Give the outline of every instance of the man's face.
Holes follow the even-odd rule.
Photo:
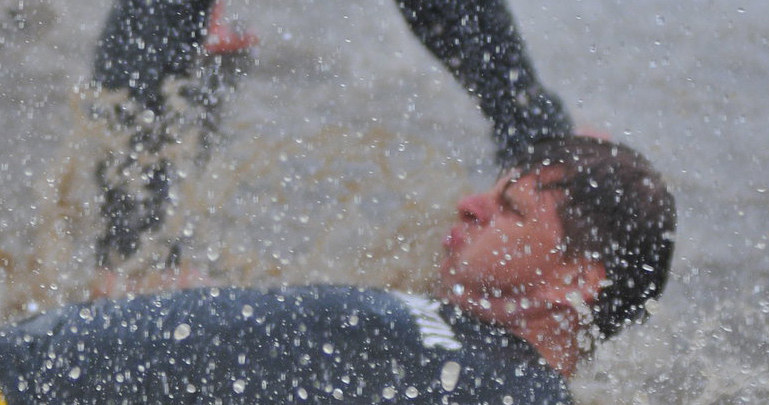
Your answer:
[[[563,178],[562,169],[547,166],[538,172],[532,172],[518,178],[518,172],[514,170],[499,179],[489,191],[464,198],[458,202],[458,219],[444,242],[448,254],[441,268],[441,282],[444,294],[474,294],[483,293],[492,296],[500,294],[525,296],[527,292],[555,283],[547,269],[564,260],[564,254],[560,249],[563,236],[562,222],[558,214],[558,204],[563,197],[562,189],[547,187]]]

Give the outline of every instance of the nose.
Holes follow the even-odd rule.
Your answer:
[[[487,194],[476,194],[462,198],[457,205],[457,211],[460,220],[465,223],[479,225],[485,225],[491,220],[493,213],[493,205],[490,196]]]

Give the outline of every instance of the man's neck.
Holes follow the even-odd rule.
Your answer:
[[[577,334],[579,329],[577,312],[572,307],[565,305],[552,306],[542,301],[537,302],[527,301],[522,302],[508,297],[491,297],[481,296],[473,297],[466,294],[460,296],[450,293],[438,295],[461,309],[466,313],[482,321],[499,325],[515,335],[524,339],[536,349],[549,365],[567,377],[571,376],[575,370],[579,357],[580,352],[577,342]]]

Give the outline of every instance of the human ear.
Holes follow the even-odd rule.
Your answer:
[[[581,258],[579,261],[581,262],[580,266],[581,268],[576,285],[579,292],[585,302],[591,304],[596,301],[604,280],[606,280],[606,274],[605,267],[602,261],[593,259]]]
[[[557,269],[553,269],[558,273],[557,277],[563,282],[551,286],[544,295],[549,302],[562,303],[575,306],[577,302],[590,305],[595,302],[602,286],[602,282],[606,279],[606,273],[604,264],[601,261],[585,257],[580,257],[574,259],[568,260],[560,265]]]

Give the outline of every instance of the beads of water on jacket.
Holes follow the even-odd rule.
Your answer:
[[[441,385],[444,390],[450,392],[454,390],[458,381],[461,369],[461,365],[459,363],[452,361],[448,361],[442,367],[440,375]]]
[[[243,393],[245,389],[246,383],[243,379],[238,379],[233,382],[233,391],[238,394]]]
[[[191,330],[190,324],[182,323],[175,328],[174,333],[173,335],[175,340],[183,340],[190,336]]]
[[[246,305],[243,306],[242,309],[241,313],[243,317],[247,319],[253,315],[254,309],[251,305],[246,304]]]

